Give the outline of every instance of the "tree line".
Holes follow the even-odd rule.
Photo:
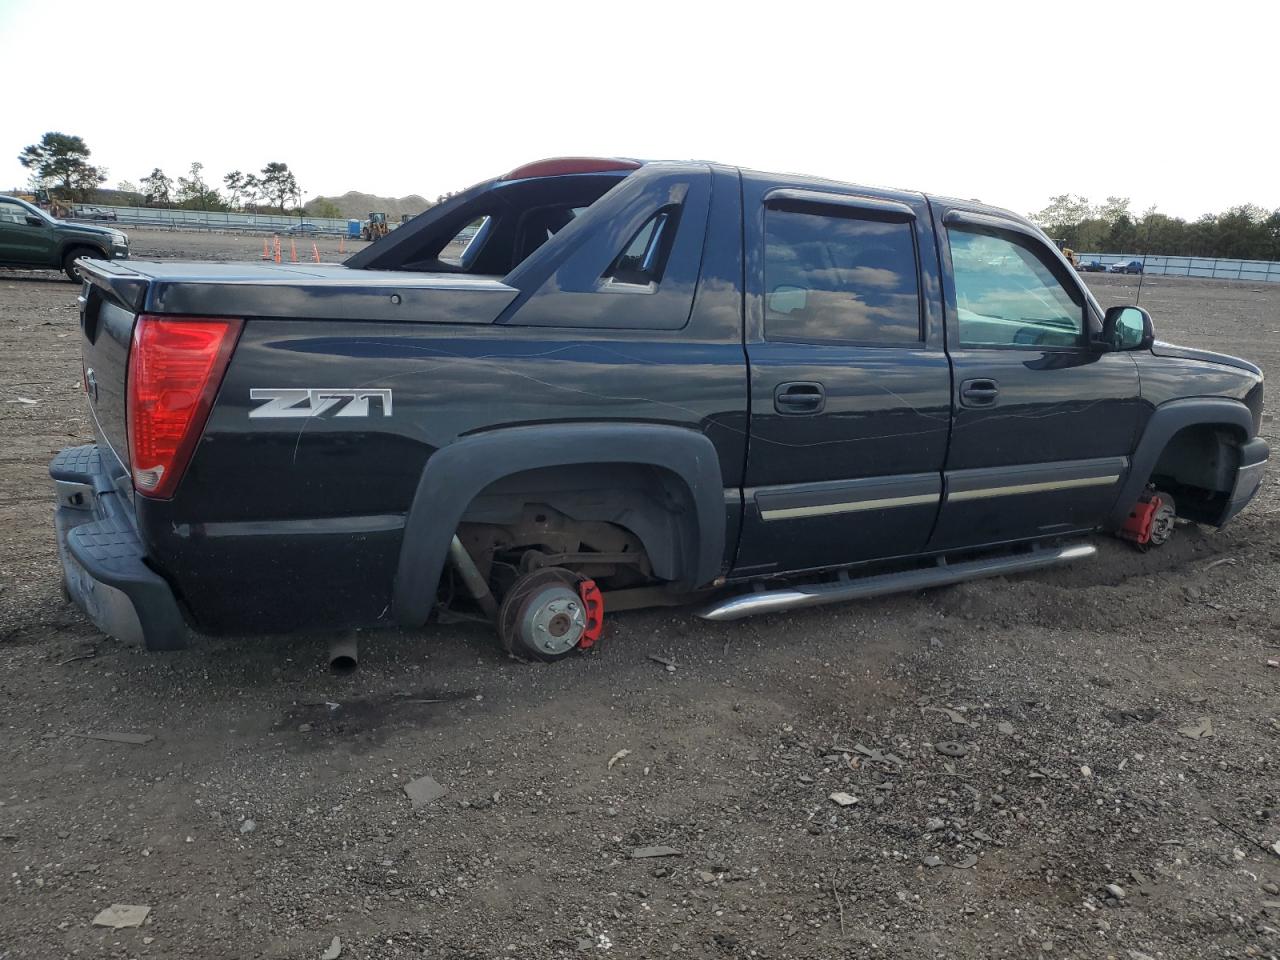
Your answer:
[[[1111,197],[1096,207],[1084,196],[1064,194],[1052,198],[1048,206],[1028,216],[1053,238],[1078,252],[1117,254],[1142,254],[1280,261],[1280,209],[1270,211],[1253,204],[1238,205],[1218,214],[1207,214],[1192,221],[1159,213],[1154,206],[1139,215],[1131,212],[1129,198]]]
[[[191,164],[185,176],[171,178],[158,166],[136,184],[126,180],[119,182],[117,189],[132,204],[218,211],[286,212],[290,207],[301,210],[301,189],[295,175],[284,162],[269,162],[258,172],[231,171],[222,177],[223,190],[205,180],[204,165],[197,161]],[[44,192],[63,201],[86,203],[96,198],[108,178],[108,169],[90,163],[91,151],[82,137],[58,132],[46,132],[38,143],[26,146],[17,157],[23,167],[31,171],[30,186],[37,192]],[[309,212],[314,216],[338,216],[335,206],[330,203],[321,206],[333,207],[333,211],[317,209]]]

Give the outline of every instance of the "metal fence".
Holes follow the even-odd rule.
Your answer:
[[[344,236],[348,233],[348,219],[293,216],[142,207],[128,207],[95,205],[77,207],[75,215],[65,218],[75,221],[151,227],[163,229],[273,233],[283,233],[302,224],[313,225],[307,232]]]
[[[1266,282],[1280,282],[1280,262],[1210,258],[1148,255],[1145,260],[1144,271],[1150,275],[1165,275]],[[1082,265],[1096,260],[1109,268],[1112,264],[1143,260],[1142,254],[1104,254],[1078,253],[1077,257]]]

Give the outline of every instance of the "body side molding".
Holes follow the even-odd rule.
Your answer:
[[[970,469],[947,472],[946,499],[948,503],[1036,493],[1046,493],[1085,487],[1115,485],[1125,474],[1129,462],[1123,457],[1108,457],[1084,460],[1063,461]]]
[[[754,501],[764,521],[833,515],[908,506],[936,505],[940,497],[942,483],[939,473],[921,473],[757,488],[748,491],[749,498]]]

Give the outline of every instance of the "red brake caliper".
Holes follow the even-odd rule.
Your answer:
[[[1153,517],[1163,504],[1163,500],[1155,493],[1145,496],[1134,506],[1119,533],[1122,538],[1130,540],[1141,546],[1147,545],[1151,539]]]
[[[599,640],[603,627],[604,603],[601,591],[592,579],[581,579],[578,584],[578,592],[584,607],[586,625],[578,644],[580,648],[589,649]]]

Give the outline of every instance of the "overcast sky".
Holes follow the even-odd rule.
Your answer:
[[[1164,212],[1191,218],[1247,201],[1280,208],[1280,135],[1275,116],[1275,42],[1280,33],[1280,5],[1272,3],[939,3],[810,3],[588,2],[452,3],[200,2],[0,0],[6,97],[0,128],[0,189],[26,184],[16,155],[50,129],[83,136],[111,179],[137,182],[157,165],[175,178],[197,159],[212,182],[231,169],[258,170],[269,160],[289,163],[307,196],[351,191],[435,197],[540,157],[574,154],[699,159],[975,198],[1029,213],[1058,193],[1129,196],[1138,212],[1154,203]]]

